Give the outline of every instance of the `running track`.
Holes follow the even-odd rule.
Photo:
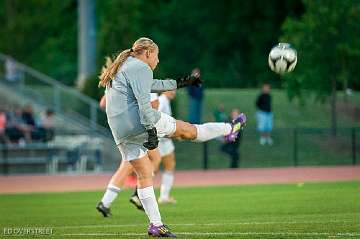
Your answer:
[[[340,167],[309,167],[287,168],[275,168],[220,170],[194,171],[177,171],[175,175],[175,187],[207,186],[256,184],[291,183],[318,182],[345,181],[360,180],[360,166],[344,166]],[[42,192],[90,191],[103,190],[111,177],[111,173],[103,173],[99,174],[73,175],[60,174],[58,175],[37,175],[15,176],[0,176],[0,193],[19,193]],[[155,179],[155,185],[159,185],[160,176],[158,174]],[[133,186],[133,182],[128,182],[126,186]]]

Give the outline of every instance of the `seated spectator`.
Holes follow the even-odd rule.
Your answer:
[[[27,125],[33,129],[36,127],[35,119],[34,116],[32,106],[29,104],[23,108],[22,115],[23,120],[25,123]]]
[[[1,106],[0,108],[0,144],[5,144],[9,143],[9,141],[5,133],[7,121],[6,113],[4,109]]]
[[[214,110],[213,114],[216,122],[228,122],[229,120],[229,119],[225,112],[224,106],[225,105],[221,104]]]
[[[55,130],[55,126],[54,111],[50,109],[47,109],[46,111],[42,113],[41,118],[41,126],[40,128],[44,131],[44,135],[45,134],[43,139],[45,142],[53,139],[54,138]]]
[[[9,114],[8,117],[6,129],[6,135],[9,137],[10,141],[14,141],[18,142],[21,139],[25,139],[26,142],[31,142],[31,134],[33,127],[27,125],[22,116],[23,114],[21,107],[16,107],[15,112]]]

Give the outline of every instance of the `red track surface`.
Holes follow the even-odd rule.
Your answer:
[[[308,167],[290,168],[276,168],[254,169],[219,170],[197,171],[177,171],[175,175],[175,187],[209,186],[212,185],[231,185],[254,184],[292,183],[315,182],[341,181],[360,180],[360,166],[345,166],[343,167],[324,167],[312,168]],[[103,190],[106,186],[111,176],[110,172],[101,174],[75,175],[37,175],[15,176],[0,176],[0,193],[18,193],[41,192],[89,191],[98,190]],[[159,174],[155,179],[155,185],[159,185]],[[130,181],[126,186],[132,186]]]

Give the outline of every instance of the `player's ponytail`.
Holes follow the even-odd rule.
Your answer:
[[[140,38],[134,43],[132,48],[122,51],[114,60],[109,57],[106,57],[106,62],[102,69],[101,73],[99,77],[100,81],[99,82],[98,87],[106,87],[106,86],[110,81],[114,79],[115,76],[119,69],[129,56],[136,56],[141,54],[145,51],[148,50],[152,51],[158,48],[156,44],[150,39],[148,38],[143,37],[141,38]]]
[[[115,76],[117,72],[120,67],[131,54],[131,49],[123,50],[113,61],[110,57],[106,57],[106,62],[102,69],[101,73],[99,77],[100,81],[99,82],[98,87],[106,87],[106,86],[110,80],[114,79]]]

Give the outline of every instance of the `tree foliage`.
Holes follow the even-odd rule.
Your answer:
[[[360,66],[360,28],[358,24],[360,21],[360,2],[349,0],[316,0],[318,1],[305,0],[305,14],[299,19],[288,18],[283,25],[284,33],[282,40],[293,43],[298,50],[298,64],[297,69],[286,77],[288,91],[291,98],[296,97],[302,98],[304,91],[315,93],[317,99],[324,100],[331,96],[331,118],[333,135],[336,135],[337,121],[336,113],[337,89],[351,87],[357,88],[359,84],[359,79],[358,70]]]
[[[279,79],[268,71],[267,60],[267,54],[272,45],[276,44],[281,29],[281,25],[287,15],[299,15],[302,11],[302,5],[300,1],[276,1],[268,2],[260,0],[248,1],[206,1],[202,0],[192,1],[175,0],[171,1],[144,1],[106,1],[98,2],[99,16],[99,38],[104,46],[99,46],[99,52],[100,56],[113,53],[120,49],[129,48],[136,39],[141,36],[147,36],[155,40],[160,48],[160,65],[156,72],[159,77],[168,77],[184,75],[196,66],[200,66],[207,87],[247,87],[256,86],[259,82],[270,81],[279,84]]]
[[[154,75],[158,77],[174,77],[186,74],[195,66],[201,67],[204,79],[207,87],[246,87],[257,86],[260,82],[267,81],[279,85],[281,82],[278,77],[270,72],[267,65],[267,54],[272,45],[276,44],[281,31],[281,25],[287,16],[299,16],[302,12],[302,4],[300,0],[283,0],[267,1],[259,0],[245,1],[229,0],[225,1],[201,0],[157,0],[153,1],[133,0],[110,0],[102,1],[98,0],[96,10],[97,20],[97,71],[99,72],[104,61],[105,55],[114,55],[125,48],[129,48],[136,39],[142,36],[147,36],[155,40],[160,48],[160,64]],[[72,84],[76,78],[77,66],[77,0],[54,1],[44,0],[0,0],[0,51],[14,56],[18,59],[68,84]]]
[[[359,89],[360,84],[360,80],[358,72],[360,65],[360,29],[359,25],[360,19],[360,1],[344,0],[340,1],[334,0],[319,0],[315,1],[307,0],[304,3],[306,10],[303,16],[299,19],[290,17],[283,23],[283,30],[284,34],[281,39],[283,41],[292,43],[298,51],[298,64],[295,71],[285,77],[290,97],[300,97],[304,96],[304,91],[309,92],[314,92],[318,99],[325,99],[332,94],[332,81],[335,81],[337,89],[348,87]]]
[[[77,66],[77,0],[50,1],[46,0],[0,0],[0,51],[13,56],[19,60],[68,84],[72,84],[76,76]]]

